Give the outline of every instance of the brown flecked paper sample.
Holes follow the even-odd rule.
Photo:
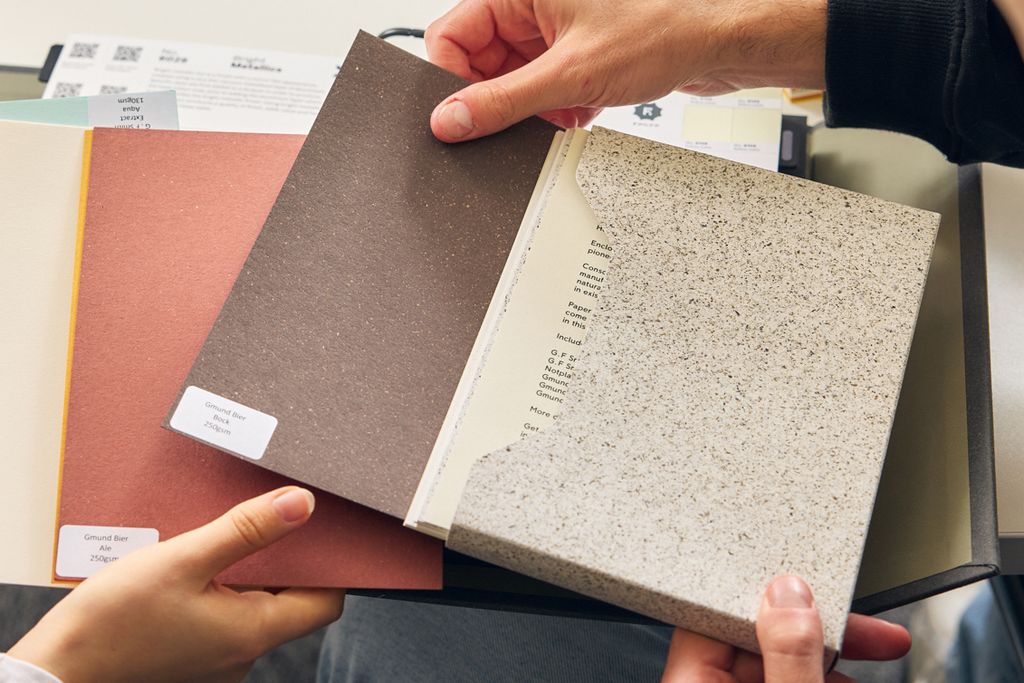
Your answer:
[[[765,587],[776,574],[793,573],[810,584],[823,622],[826,646],[833,655],[840,646],[938,225],[938,215],[595,127],[576,172],[580,186],[612,243],[612,259],[562,414],[552,427],[477,461],[463,493],[448,540],[452,549],[755,651],[754,622]]]
[[[83,244],[59,516],[59,524],[157,528],[162,540],[211,520],[237,503],[292,481],[219,453],[211,448],[161,428],[162,421],[234,281],[303,141],[297,136],[97,129],[94,133]],[[440,545],[407,529],[391,517],[319,491],[315,511],[307,525],[224,572],[222,581],[242,584],[353,587],[438,588],[441,582]]]
[[[465,85],[461,79],[367,34],[359,34],[218,319],[183,386],[195,386],[277,419],[277,425],[258,464],[400,518],[404,517],[448,409],[557,128],[538,119],[527,120],[496,136],[452,146],[435,140],[428,125],[431,111],[443,98]]]

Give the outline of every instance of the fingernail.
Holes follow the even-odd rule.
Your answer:
[[[437,116],[437,121],[442,133],[447,137],[454,139],[460,139],[471,133],[475,126],[468,105],[458,100],[454,100],[442,106]]]
[[[275,511],[283,521],[290,523],[299,521],[312,513],[316,502],[312,493],[304,489],[293,489],[275,498],[272,503]]]
[[[775,579],[767,589],[767,599],[770,606],[777,608],[810,608],[813,604],[813,599],[809,587],[800,579],[794,576],[783,576]]]

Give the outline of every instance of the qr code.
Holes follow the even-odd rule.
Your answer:
[[[113,58],[114,61],[137,62],[140,60],[141,53],[143,48],[140,46],[136,47],[120,45],[116,49]]]
[[[72,58],[92,59],[96,57],[99,45],[98,43],[74,43],[71,48],[70,52],[68,56]]]
[[[76,97],[80,96],[82,88],[82,83],[72,83],[60,82],[56,84],[53,96],[56,98],[72,97]]]
[[[101,85],[99,90],[99,94],[102,95],[118,94],[123,93],[127,91],[127,86]]]

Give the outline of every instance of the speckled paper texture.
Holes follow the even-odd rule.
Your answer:
[[[527,120],[497,136],[460,145],[440,143],[429,130],[429,115],[438,102],[466,84],[461,79],[363,32],[356,39],[258,239],[184,385],[193,385],[275,418],[279,422],[258,465],[403,519],[445,416],[557,128],[538,119]]]
[[[805,578],[814,592],[830,650],[839,649],[937,227],[939,216],[861,195],[595,128],[576,175],[613,245],[613,259],[562,416],[551,429],[485,457],[474,467],[447,545],[462,552],[756,651],[754,621],[764,589],[774,575],[791,572]]]

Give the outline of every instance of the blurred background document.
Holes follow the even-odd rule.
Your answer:
[[[166,90],[177,91],[180,128],[186,130],[306,134],[311,126],[340,65],[339,58],[263,50],[93,35],[71,35],[66,42],[42,97],[53,98]]]

